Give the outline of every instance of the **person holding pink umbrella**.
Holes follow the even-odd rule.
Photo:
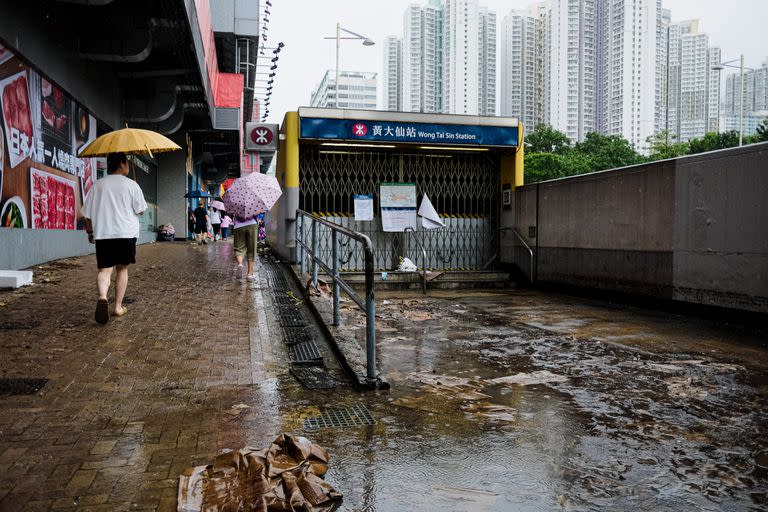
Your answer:
[[[275,177],[257,173],[253,173],[235,180],[222,198],[227,211],[234,215],[234,250],[237,263],[235,275],[238,279],[242,278],[244,270],[243,263],[246,258],[248,263],[246,277],[249,282],[255,279],[254,270],[258,239],[258,221],[256,216],[267,211],[272,208],[280,196],[282,192]]]

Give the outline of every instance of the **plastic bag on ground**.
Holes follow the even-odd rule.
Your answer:
[[[251,510],[260,512],[293,511],[324,512],[334,510],[339,504],[342,494],[321,478],[328,470],[328,454],[325,449],[303,437],[281,434],[267,450],[248,447],[216,456],[212,464],[185,469],[180,478],[177,510],[181,512]]]
[[[402,257],[399,265],[398,270],[402,272],[415,272],[418,270],[417,267],[413,261],[406,257]]]

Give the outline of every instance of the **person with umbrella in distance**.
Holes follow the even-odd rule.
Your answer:
[[[162,135],[152,131],[125,127],[98,137],[80,151],[79,157],[107,157],[108,175],[96,181],[85,198],[81,211],[85,221],[89,242],[96,244],[98,298],[95,313],[95,321],[100,324],[107,324],[110,314],[108,296],[113,270],[116,270],[115,303],[112,315],[120,317],[128,312],[122,304],[128,284],[128,265],[136,263],[136,242],[140,232],[139,217],[147,207],[141,188],[135,181],[128,178],[129,168],[127,154],[158,153],[180,150],[180,146]]]
[[[258,221],[256,217],[272,208],[282,193],[280,187],[275,177],[257,173],[253,173],[237,179],[227,191],[222,198],[227,212],[233,213],[234,221],[234,251],[237,264],[235,271],[236,278],[241,279],[244,271],[243,263],[247,258],[247,280],[252,282],[255,278],[254,269],[258,238]]]

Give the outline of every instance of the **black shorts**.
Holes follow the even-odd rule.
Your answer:
[[[194,233],[197,234],[207,233],[207,228],[206,224],[202,224],[196,223],[194,229]]]
[[[122,238],[118,239],[103,239],[95,241],[96,251],[97,265],[98,269],[114,267],[116,265],[126,265],[135,263],[136,247],[136,238]]]
[[[212,224],[212,228],[215,235],[218,235],[220,231],[220,224]]]

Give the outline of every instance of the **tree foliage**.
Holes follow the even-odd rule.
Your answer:
[[[768,142],[768,118],[766,118],[758,125],[756,133],[750,138],[750,142],[756,143],[759,142]]]
[[[728,148],[738,146],[739,140],[739,134],[735,131],[729,131],[720,133],[714,132],[708,132],[702,137],[693,139],[689,141],[689,154],[694,154]]]
[[[596,171],[633,165],[642,162],[643,158],[637,153],[629,142],[621,136],[615,135],[602,135],[595,132],[590,132],[586,136],[584,141],[576,144],[573,150],[590,160],[592,171]]]
[[[526,147],[526,151],[533,153],[552,153],[563,154],[569,150],[571,146],[571,142],[567,135],[557,130],[546,124],[540,124],[535,127],[534,131],[525,137]]]
[[[627,140],[617,135],[603,135],[593,132],[587,134],[584,141],[575,144],[563,133],[543,123],[525,138],[525,182],[530,183],[620,167],[657,160],[738,146],[738,132],[734,131],[720,133],[710,132],[699,138],[692,139],[688,143],[679,141],[676,136],[666,131],[662,131],[648,138],[650,153],[647,157],[638,154]],[[745,143],[751,143],[768,141],[768,118],[758,126],[757,133],[750,137],[745,138]]]
[[[657,134],[647,138],[649,144],[650,152],[649,160],[658,160],[678,157],[688,154],[689,150],[688,143],[678,141],[676,135],[670,134],[668,130],[663,130]]]

